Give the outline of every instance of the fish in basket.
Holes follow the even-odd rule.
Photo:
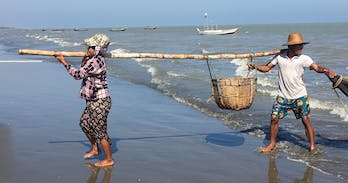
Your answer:
[[[221,78],[213,79],[212,82],[213,86],[212,91],[212,96],[215,100],[216,104],[223,109],[237,110],[248,109],[252,105],[253,101],[256,91],[256,81],[257,81],[256,77],[251,77],[245,78],[242,77],[238,78]]]

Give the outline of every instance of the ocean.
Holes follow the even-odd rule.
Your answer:
[[[145,52],[168,53],[199,54],[203,52],[214,53],[243,53],[268,51],[285,48],[281,45],[287,41],[287,34],[294,32],[299,32],[303,34],[305,41],[311,42],[304,48],[303,53],[312,57],[314,61],[320,65],[328,67],[340,74],[347,75],[348,63],[345,59],[348,55],[348,23],[314,23],[310,24],[244,25],[224,26],[219,28],[236,27],[241,27],[236,34],[219,36],[201,36],[196,31],[196,26],[170,27],[159,27],[154,30],[146,30],[142,27],[134,28],[129,28],[125,31],[117,32],[110,31],[111,28],[89,28],[85,31],[76,31],[72,29],[53,30],[4,28],[0,28],[0,61],[6,61],[39,60],[56,64],[61,69],[54,57],[26,55],[18,55],[18,49],[38,49],[62,51],[84,51],[87,47],[83,44],[83,40],[97,33],[102,33],[108,35],[111,41],[109,52],[123,53],[130,52]],[[249,109],[237,111],[220,109],[214,102],[207,103],[207,99],[212,95],[211,80],[206,62],[201,60],[121,59],[109,59],[107,61],[109,77],[115,77],[151,88],[185,105],[189,106],[209,116],[213,116],[222,120],[222,124],[233,130],[264,139],[264,144],[268,143],[268,130],[272,105],[277,93],[277,67],[266,73],[254,72],[248,73],[246,64],[251,59],[215,60],[210,61],[213,78],[255,76],[257,80],[257,92],[252,105]],[[338,97],[332,89],[332,84],[324,74],[319,74],[313,71],[305,70],[304,79],[310,99],[312,122],[316,136],[315,138],[318,150],[315,154],[308,153],[308,142],[301,121],[296,119],[292,113],[279,122],[279,132],[276,153],[286,157],[290,160],[304,163],[324,173],[339,177],[343,180],[348,181],[348,159],[347,155],[348,147],[348,114],[343,104],[347,104],[347,97],[338,90]],[[271,57],[258,57],[251,60],[257,64],[266,64]],[[74,65],[78,66],[81,58],[67,58],[68,61]],[[113,100],[117,102],[116,95]]]

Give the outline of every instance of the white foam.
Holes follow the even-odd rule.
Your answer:
[[[324,171],[325,170],[322,170],[316,167],[312,166],[307,162],[303,160],[299,159],[295,159],[293,158],[287,157],[288,160],[296,162],[303,163],[312,168],[324,174],[329,175],[333,175],[329,173]]]
[[[117,53],[115,54],[120,53],[129,53],[130,51],[126,49],[120,48],[117,49],[109,51],[112,53]]]
[[[234,59],[229,63],[232,63],[238,66],[236,70],[236,75],[239,76],[243,76],[243,77],[247,76],[249,72],[248,69],[247,62],[250,60],[248,59]]]
[[[342,105],[342,104],[337,105],[339,106],[333,107],[333,108],[330,113],[330,114],[334,114],[339,116],[345,120],[343,121],[348,121],[348,114],[346,110],[344,110],[348,107],[344,108]]]
[[[50,37],[47,35],[34,34],[32,35],[26,35],[26,37],[28,37],[40,40],[41,41],[52,42],[57,44],[62,47],[71,47],[83,45],[81,44],[83,43],[71,42],[66,41],[62,38],[58,38]]]
[[[177,77],[181,77],[185,76],[185,74],[177,72],[172,71],[169,71],[166,73],[170,76]]]
[[[261,89],[257,88],[257,91],[258,93],[267,94],[273,97],[276,97],[278,94],[278,90],[263,89]]]

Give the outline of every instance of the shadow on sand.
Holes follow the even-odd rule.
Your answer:
[[[151,139],[174,138],[189,137],[193,137],[200,136],[205,137],[205,142],[217,145],[224,146],[228,146],[230,147],[243,145],[244,143],[244,138],[241,132],[222,132],[220,133],[209,133],[187,134],[170,135],[158,136],[147,136],[143,137],[123,138],[111,138],[112,143],[111,147],[111,151],[114,155],[118,150],[117,143],[120,141],[138,140]],[[50,141],[47,143],[77,143],[81,144],[86,147],[91,148],[91,146],[88,140],[72,140],[70,141]],[[100,159],[100,160],[104,159],[104,153],[100,153],[102,154],[89,159]]]
[[[304,148],[308,149],[309,145],[308,143],[309,143],[307,138],[291,132],[283,129],[284,128],[279,127],[278,135],[277,138],[277,142],[280,141],[286,141],[298,146]],[[318,144],[328,147],[338,148],[341,149],[348,150],[348,140],[343,140],[331,139],[324,137],[319,134],[315,134],[315,143]],[[270,126],[266,125],[265,126],[259,127],[255,127],[245,130],[240,131],[238,132],[245,133],[256,132],[261,130],[262,131],[266,134],[266,136],[263,143],[267,145],[270,139],[269,127]]]

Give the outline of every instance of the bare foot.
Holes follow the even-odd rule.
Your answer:
[[[103,167],[110,166],[114,165],[114,160],[113,159],[111,160],[103,160],[96,163],[94,165],[98,167]]]
[[[315,152],[316,150],[315,146],[309,148],[309,152]]]
[[[263,153],[265,153],[271,151],[275,149],[275,146],[273,145],[267,145],[269,146],[264,146],[260,148],[260,152]]]
[[[94,156],[99,154],[99,152],[97,151],[91,151],[87,153],[84,155],[85,160],[86,159],[90,158],[94,157]]]

